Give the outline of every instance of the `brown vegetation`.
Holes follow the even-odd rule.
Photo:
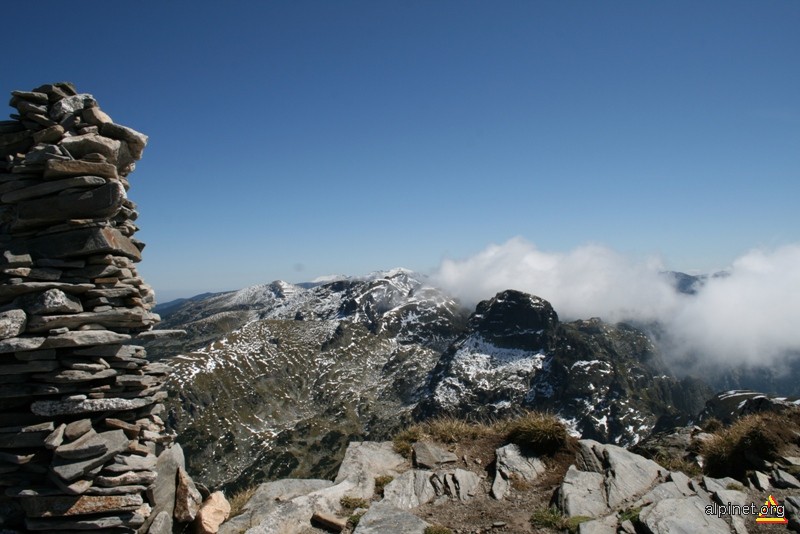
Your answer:
[[[720,429],[701,445],[700,451],[705,460],[704,470],[708,475],[716,477],[731,476],[742,480],[750,462],[747,457],[755,457],[772,462],[788,447],[796,443],[798,437],[796,433],[800,419],[799,410],[779,414],[773,413],[761,413],[744,416],[728,427]]]

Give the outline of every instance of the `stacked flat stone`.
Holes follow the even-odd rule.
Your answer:
[[[40,532],[133,532],[145,530],[153,510],[158,508],[153,493],[158,457],[172,441],[161,418],[166,393],[161,388],[169,368],[148,361],[143,347],[132,344],[139,333],[149,330],[160,318],[149,311],[155,302],[152,289],[141,280],[135,267],[144,245],[135,239],[137,206],[127,198],[128,178],[147,143],[147,136],[112,122],[90,94],[79,94],[70,83],[42,85],[30,92],[14,91],[10,103],[19,113],[0,123],[0,393],[0,490],[0,528],[17,528]]]

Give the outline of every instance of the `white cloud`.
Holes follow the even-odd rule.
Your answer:
[[[800,245],[790,245],[771,251],[754,250],[737,259],[729,270],[731,276],[711,279],[694,299],[690,299],[672,316],[664,319],[676,349],[682,352],[695,352],[700,356],[710,356],[721,362],[746,363],[757,366],[771,365],[788,352],[800,350]]]
[[[770,365],[789,350],[800,350],[800,246],[794,245],[771,251],[752,251],[736,260],[728,270],[730,276],[710,279],[696,296],[677,294],[662,273],[664,266],[656,257],[645,261],[634,261],[604,246],[586,245],[565,253],[543,252],[522,238],[514,238],[501,245],[492,245],[465,261],[445,260],[433,276],[434,283],[472,305],[505,289],[516,289],[537,295],[550,301],[562,319],[567,320],[597,316],[612,322],[624,320],[659,321],[666,327],[666,341],[673,356],[695,354],[704,359],[725,362]]]

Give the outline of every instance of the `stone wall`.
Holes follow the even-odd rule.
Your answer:
[[[169,369],[164,364],[148,362],[144,349],[137,344],[160,318],[149,310],[155,304],[153,290],[142,281],[136,270],[144,244],[135,239],[137,206],[127,198],[128,178],[147,143],[147,136],[113,122],[90,94],[79,94],[70,83],[42,85],[30,92],[13,91],[10,105],[19,111],[0,124],[0,379],[0,492],[0,528],[52,532],[94,531],[113,532],[145,532],[161,508],[173,515],[176,475],[184,458],[163,425],[162,384]],[[171,531],[171,518],[158,522]],[[161,468],[163,482],[157,491]]]

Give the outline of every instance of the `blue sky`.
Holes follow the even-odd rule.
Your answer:
[[[2,90],[30,89],[43,83],[66,80],[94,96],[115,121],[149,134],[151,140],[132,178],[131,198],[139,204],[139,238],[148,243],[140,270],[161,300],[281,279],[301,281],[332,273],[358,274],[399,265],[429,273],[447,259],[465,259],[517,235],[545,251],[564,252],[599,243],[634,259],[659,254],[666,266],[680,270],[722,269],[753,247],[775,248],[800,241],[800,31],[800,2],[480,2],[444,1],[139,2],[135,3],[87,2],[72,5],[50,2],[4,26],[4,40],[14,47],[6,56]]]

